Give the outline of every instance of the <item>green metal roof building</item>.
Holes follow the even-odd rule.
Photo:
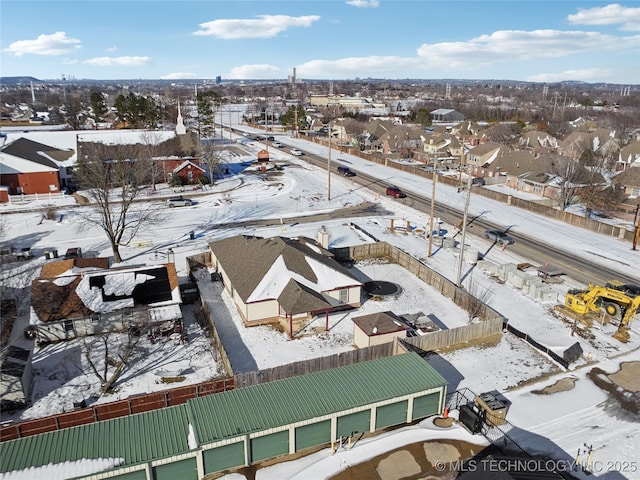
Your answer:
[[[10,478],[7,472],[43,466],[42,474],[46,477],[46,465],[71,462],[69,478],[114,478],[130,480],[199,479],[208,474],[256,463],[265,459],[296,453],[307,448],[333,444],[356,434],[372,432],[390,426],[404,424],[443,412],[447,382],[437,371],[415,353],[407,353],[193,399],[183,405],[13,440],[0,444],[0,472]],[[72,463],[100,458],[113,460],[112,466],[92,474],[73,473]]]

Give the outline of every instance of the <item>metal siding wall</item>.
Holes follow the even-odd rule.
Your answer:
[[[324,443],[329,443],[331,440],[331,421],[329,420],[299,427],[295,429],[295,450],[297,451],[314,446],[320,445]]]
[[[439,391],[431,394],[414,398],[412,419],[415,420],[433,415],[439,413],[440,397]]]
[[[363,411],[339,417],[337,421],[337,436],[348,437],[354,432],[370,432],[370,422],[371,410]]]
[[[138,470],[138,471],[126,473],[112,478],[116,480],[147,480],[146,474],[146,470]]]
[[[195,458],[186,459],[161,465],[154,467],[154,480],[198,480],[198,476],[196,460]]]
[[[384,427],[406,423],[408,404],[408,400],[382,406],[376,409],[376,424],[375,426],[376,430]]]
[[[209,474],[235,467],[243,466],[245,461],[244,446],[244,442],[239,442],[208,450],[204,450],[203,454],[204,458],[204,464],[205,474]]]
[[[268,435],[251,439],[251,463],[253,463],[269,458],[275,457],[289,453],[289,433],[288,429],[283,431]]]

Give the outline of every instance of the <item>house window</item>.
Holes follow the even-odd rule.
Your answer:
[[[349,290],[347,289],[341,289],[339,293],[339,298],[342,303],[347,303],[349,299]]]
[[[64,331],[66,332],[73,331],[73,321],[71,320],[65,320],[64,323]]]

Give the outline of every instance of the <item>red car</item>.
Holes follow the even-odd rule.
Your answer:
[[[389,186],[386,190],[386,195],[391,196],[395,198],[406,198],[407,196],[399,187],[393,186]]]

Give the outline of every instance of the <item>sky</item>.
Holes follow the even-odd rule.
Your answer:
[[[622,470],[623,478],[640,479],[636,455],[640,448],[638,418],[622,412],[611,398],[585,375],[595,366],[614,374],[624,362],[640,362],[640,321],[633,322],[629,343],[623,345],[610,337],[615,326],[594,324],[591,342],[571,334],[571,327],[552,315],[553,301],[542,302],[510,284],[496,282],[482,268],[463,262],[464,284],[516,326],[559,354],[579,340],[586,355],[565,372],[523,342],[506,333],[494,347],[475,346],[442,353],[433,365],[450,382],[450,391],[465,387],[477,393],[498,389],[513,403],[507,417],[516,427],[512,435],[531,451],[552,451],[558,461],[570,462],[585,443],[594,446],[595,478],[621,479],[612,469]],[[427,242],[422,236],[389,231],[392,218],[397,225],[407,221],[423,229],[428,223],[428,213],[411,208],[411,202],[394,200],[357,186],[348,178],[332,175],[330,201],[326,199],[327,173],[280,149],[270,149],[272,159],[287,163],[281,175],[268,182],[251,173],[228,177],[196,197],[196,206],[170,209],[163,224],[140,233],[140,246],[122,247],[125,264],[164,262],[169,246],[174,250],[179,278],[186,279],[186,257],[206,250],[208,241],[235,234],[306,236],[314,238],[321,225],[329,229],[329,247],[340,247],[372,241],[341,218],[311,224],[286,221],[291,217],[305,213],[328,212],[367,201],[378,202],[389,214],[350,219],[362,229],[407,251],[453,281],[459,264],[456,249],[434,249],[433,256],[426,258]],[[249,351],[259,369],[352,349],[353,317],[390,309],[399,314],[420,312],[437,316],[449,329],[467,323],[468,315],[397,266],[364,261],[357,269],[369,278],[390,280],[404,287],[400,297],[364,302],[360,310],[331,314],[329,333],[289,340],[285,334],[265,326],[245,328],[229,297],[222,295],[244,348],[229,352],[232,364]],[[640,251],[631,251],[629,243],[524,212],[481,196],[471,195],[470,212],[513,227],[516,240],[519,232],[560,245],[589,262],[596,262],[636,276]],[[109,245],[101,231],[81,224],[77,209],[66,209],[69,200],[59,202],[60,221],[41,221],[41,213],[29,209],[49,200],[18,205],[0,205],[0,213],[21,210],[4,216],[7,228],[3,243],[32,247],[36,255],[32,261],[18,263],[18,268],[31,268],[34,273],[44,261],[42,251],[56,247],[61,252],[72,246],[110,256]],[[363,460],[407,444],[437,438],[460,439],[476,443],[484,441],[458,426],[448,430],[435,429],[429,420],[363,441],[350,451],[341,451],[332,457],[326,449],[307,457],[257,471],[257,480],[325,478]],[[188,326],[190,342],[182,345],[171,339],[145,346],[144,360],[127,373],[119,387],[119,398],[102,397],[100,403],[162,388],[157,382],[160,376],[184,374],[186,383],[196,383],[217,373],[220,366],[208,361],[209,343],[195,323]],[[37,400],[23,419],[69,408],[75,397],[86,399],[98,390],[88,370],[78,371],[77,346],[70,342],[37,351],[35,368]],[[356,171],[363,171],[398,184],[409,192],[432,191],[426,180],[345,154],[335,156]],[[466,236],[467,248],[477,248],[487,260],[498,264],[527,262],[526,258],[496,247],[471,229]],[[214,228],[220,223],[273,217],[275,225],[234,230]],[[465,196],[449,186],[439,182],[436,195],[462,210]],[[277,134],[278,140],[316,154],[327,154],[327,148],[303,140]],[[575,383],[573,389],[544,396],[534,393],[565,378]],[[240,163],[255,157],[264,144],[252,142],[244,144],[248,156],[230,155],[226,162]],[[551,284],[561,303],[566,290],[583,286],[568,277],[560,284]],[[55,479],[82,465],[66,466],[56,478],[53,465],[41,476]],[[165,186],[161,186],[158,203],[174,193]],[[7,270],[3,283],[25,278]],[[223,480],[246,480],[241,474],[228,474]],[[0,478],[34,478],[32,472]],[[25,341],[18,328],[11,342]],[[58,366],[53,370],[48,355],[56,355]],[[454,226],[443,224],[450,237],[457,231]],[[325,326],[323,317],[308,328]],[[51,131],[43,133],[52,142]]]
[[[297,79],[337,80],[373,78],[392,79],[495,79],[552,83],[566,80],[640,85],[640,5],[637,0],[615,3],[591,0],[575,1],[415,1],[393,0],[267,1],[139,1],[3,0],[0,5],[1,21],[0,56],[1,76],[31,76],[45,81],[66,78],[107,80],[122,79],[214,79],[219,76],[226,80],[286,79],[296,69]]]

